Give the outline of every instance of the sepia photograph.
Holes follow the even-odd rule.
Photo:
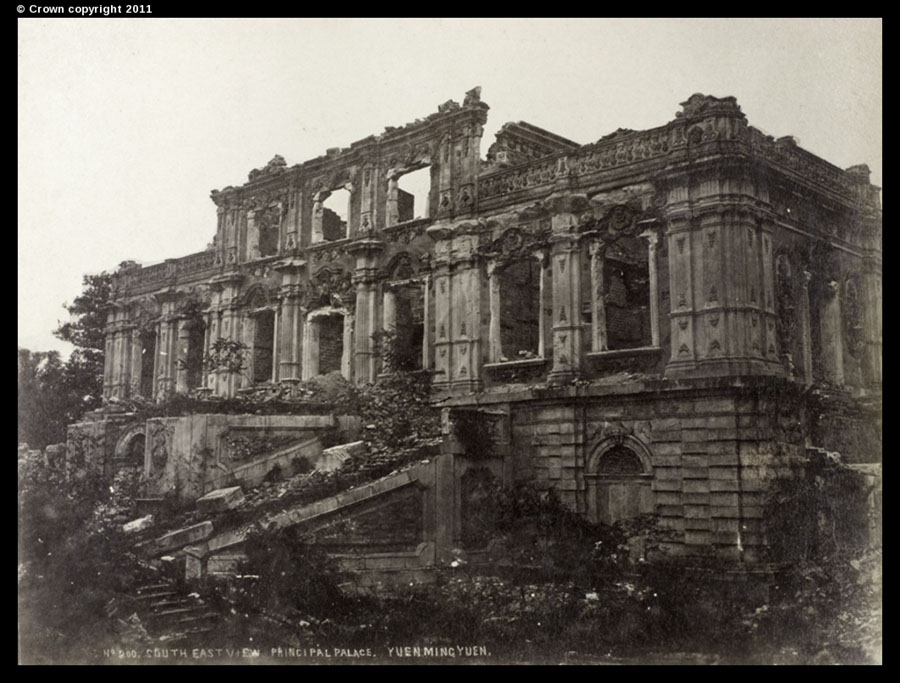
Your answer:
[[[18,664],[35,665],[882,665],[882,20],[878,18],[189,18],[153,5],[18,5]]]

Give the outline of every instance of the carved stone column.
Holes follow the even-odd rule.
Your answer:
[[[489,332],[489,358],[492,363],[500,362],[502,354],[501,345],[501,332],[500,317],[501,313],[500,290],[500,276],[497,270],[497,260],[490,260],[487,264],[486,270],[488,278],[490,323]]]
[[[605,261],[604,256],[606,245],[602,240],[596,239],[591,241],[589,251],[591,259],[590,266],[592,325],[592,342],[591,347],[593,352],[607,351],[607,336],[605,298],[606,293],[604,269]]]
[[[422,355],[422,368],[427,371],[430,367],[431,359],[431,346],[433,342],[431,331],[430,306],[431,275],[426,275],[424,280],[423,295],[424,299],[423,308],[423,332]]]
[[[825,283],[822,311],[822,351],[825,369],[829,380],[838,385],[843,384],[844,379],[843,362],[843,336],[840,297],[840,287],[838,281],[832,280]]]
[[[354,356],[353,349],[354,325],[354,315],[349,312],[343,316],[341,371],[342,375],[348,382],[353,380],[353,360]]]
[[[142,369],[143,347],[143,341],[140,328],[136,327],[131,329],[131,357],[130,386],[129,395],[133,397],[140,395]]]
[[[649,304],[650,312],[651,340],[651,345],[655,347],[659,345],[660,341],[659,324],[659,288],[657,266],[657,246],[659,237],[657,233],[651,229],[640,234],[640,236],[648,241],[648,259],[650,300]]]
[[[396,330],[396,294],[386,283],[383,287],[383,293],[382,297],[383,303],[383,318],[382,329],[386,332]]]
[[[303,333],[302,380],[308,380],[315,376],[318,372],[318,332],[316,323],[306,314],[303,321]]]
[[[177,330],[177,336],[175,344],[176,357],[174,362],[175,368],[175,392],[183,394],[188,392],[187,376],[188,372],[187,365],[188,348],[190,339],[189,320],[184,318],[180,318],[174,322]]]
[[[803,271],[801,280],[802,286],[802,290],[800,300],[800,312],[801,338],[803,361],[803,375],[805,384],[810,386],[813,382],[813,368],[810,306],[809,285],[813,275],[807,271]]]
[[[544,360],[547,356],[547,348],[548,335],[552,344],[552,335],[549,335],[546,312],[548,308],[552,311],[552,290],[548,281],[548,275],[552,276],[552,272],[548,272],[551,266],[548,251],[544,248],[533,253],[539,265],[538,328],[538,344],[537,355]]]
[[[315,244],[324,240],[323,229],[324,202],[330,194],[329,192],[318,192],[313,196],[312,219],[312,243]]]
[[[159,324],[156,374],[157,384],[156,400],[165,400],[175,392],[175,374],[178,340],[177,321],[171,312],[172,302],[163,302],[164,314]]]
[[[392,174],[388,176],[386,214],[386,226],[389,227],[399,223],[399,217],[398,194],[399,186],[397,176]]]

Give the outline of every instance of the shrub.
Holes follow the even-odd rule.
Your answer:
[[[105,608],[116,592],[127,589],[138,572],[136,559],[127,553],[128,543],[120,528],[132,512],[139,474],[129,470],[118,475],[111,486],[98,473],[81,469],[67,475],[63,466],[45,465],[41,459],[25,455],[19,459],[19,565],[20,657],[23,662],[79,662],[113,636]]]

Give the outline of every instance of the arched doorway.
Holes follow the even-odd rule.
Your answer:
[[[588,460],[588,468],[585,475],[589,515],[592,521],[610,524],[644,514],[653,514],[655,506],[651,484],[653,476],[649,453],[644,445],[633,436],[616,436],[603,441],[594,448]]]
[[[117,444],[115,451],[115,459],[118,469],[129,468],[143,469],[145,464],[146,439],[144,429],[142,425],[135,425],[121,436]]]

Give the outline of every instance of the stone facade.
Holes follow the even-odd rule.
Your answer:
[[[842,170],[798,147],[791,137],[773,138],[750,126],[734,98],[692,95],[668,124],[646,131],[619,130],[584,146],[526,123],[506,123],[482,160],[481,137],[488,110],[477,88],[425,118],[290,167],[280,156],[250,173],[248,183],[211,192],[219,214],[215,240],[207,251],[142,268],[126,262],[116,274],[107,331],[104,394],[111,401],[139,396],[157,400],[188,391],[227,396],[263,388],[291,396],[300,380],[335,370],[355,383],[373,380],[382,370],[376,346],[377,333],[394,330],[433,374],[436,395],[450,411],[477,408],[494,414],[500,434],[496,468],[506,480],[529,480],[558,490],[569,505],[593,519],[608,521],[655,511],[670,531],[672,551],[755,559],[766,545],[762,509],[766,483],[811,447],[840,443],[843,457],[854,462],[880,462],[881,343],[881,214],[879,194],[864,165]],[[241,341],[251,350],[242,373],[211,370],[198,364],[219,338]],[[430,190],[418,197],[400,188],[405,174],[429,168]]]

